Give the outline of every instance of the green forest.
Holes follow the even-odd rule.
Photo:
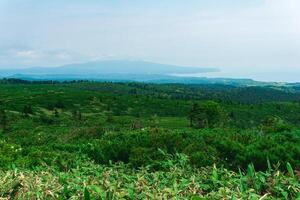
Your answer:
[[[76,81],[64,82],[42,81],[33,82],[14,79],[2,79],[0,85],[0,199],[128,199],[189,199],[194,200],[209,199],[300,199],[300,86],[239,86],[219,84],[159,84],[128,82],[106,82]]]

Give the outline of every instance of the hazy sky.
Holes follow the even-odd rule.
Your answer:
[[[36,66],[53,66],[70,63],[104,59],[127,59],[144,60],[163,63],[209,67],[218,67],[224,71],[219,76],[240,77],[249,77],[264,80],[275,80],[300,81],[300,0],[0,0],[0,68],[10,68]]]

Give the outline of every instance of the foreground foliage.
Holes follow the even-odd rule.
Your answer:
[[[34,171],[16,169],[7,171],[0,171],[0,197],[4,199],[114,199],[191,199],[195,200],[202,199],[293,199],[300,198],[300,182],[289,164],[287,165],[288,173],[285,174],[277,170],[270,169],[265,172],[256,172],[253,165],[249,165],[248,169],[245,173],[229,171],[227,169],[214,167],[198,168],[193,168],[187,164],[187,157],[183,155],[177,154],[174,156],[167,155],[168,158],[160,163],[162,170],[157,171],[153,171],[152,166],[147,166],[138,170],[134,170],[126,165],[122,164],[118,164],[109,166],[101,166],[93,164],[89,162],[81,162],[79,166],[68,172],[61,172],[50,169],[37,169]]]

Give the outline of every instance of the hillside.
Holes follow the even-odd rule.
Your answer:
[[[194,84],[153,84],[130,82],[117,83],[78,81],[64,82],[34,82],[6,79],[0,82],[0,198],[10,199],[162,199],[258,199],[268,197],[268,199],[297,199],[300,195],[299,179],[300,169],[300,117],[300,94],[269,87],[245,87],[217,84],[200,85]]]

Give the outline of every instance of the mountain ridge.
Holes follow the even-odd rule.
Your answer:
[[[0,70],[0,75],[9,76],[16,74],[64,74],[82,75],[86,75],[93,74],[91,75],[100,74],[159,74],[163,75],[172,74],[181,74],[185,73],[190,74],[194,73],[215,72],[220,70],[216,68],[210,68],[208,67],[204,68],[191,66],[182,66],[166,64],[161,64],[152,62],[142,61],[118,60],[104,60],[102,61],[97,61],[82,63],[77,63],[59,66],[57,67],[35,67],[24,69],[14,69]]]

